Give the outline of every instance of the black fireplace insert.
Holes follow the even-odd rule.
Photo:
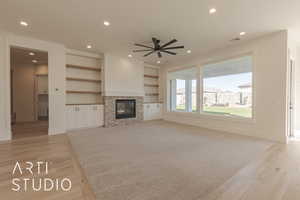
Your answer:
[[[136,118],[136,100],[134,99],[117,99],[116,102],[116,119]]]

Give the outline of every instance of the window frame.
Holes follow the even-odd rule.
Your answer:
[[[200,68],[197,66],[191,66],[193,67],[183,68],[172,71],[168,71],[168,73],[179,71],[187,70],[188,69],[193,68],[197,69],[197,76],[196,74],[197,79],[190,80],[183,80],[185,81],[185,109],[182,110],[176,109],[177,103],[177,98],[176,93],[177,87],[177,81],[175,80],[182,80],[184,79],[170,79],[168,76],[167,80],[168,84],[167,83],[168,92],[168,96],[169,100],[168,101],[170,105],[168,107],[168,111],[171,112],[178,112],[191,113],[195,113],[199,112],[200,101],[199,100],[199,86],[200,80],[199,76],[200,72]],[[192,80],[196,80],[196,89],[197,87],[196,94],[196,111],[193,111],[192,106]],[[171,82],[174,81],[174,83]]]
[[[179,113],[186,115],[193,116],[198,116],[214,120],[225,120],[241,122],[247,122],[252,123],[256,122],[256,80],[255,82],[256,74],[256,61],[255,56],[253,52],[245,52],[247,53],[240,54],[233,56],[225,57],[222,59],[216,59],[209,62],[202,63],[201,65],[193,65],[195,66],[177,68],[176,70],[169,70],[168,69],[167,74],[175,71],[180,71],[186,69],[197,67],[198,71],[197,80],[197,108],[196,112],[191,112],[176,110],[172,110],[171,106],[172,106],[171,97],[169,91],[167,96],[169,98],[168,103],[171,105],[167,107],[171,108],[166,111],[168,112]],[[251,56],[252,62],[252,107],[251,112],[252,110],[252,115],[250,118],[239,116],[230,115],[226,115],[207,113],[203,111],[204,87],[203,80],[203,70],[205,65],[213,64],[243,57],[247,57],[245,56]],[[170,90],[170,85],[167,84],[168,91]],[[169,83],[171,79],[167,78]]]

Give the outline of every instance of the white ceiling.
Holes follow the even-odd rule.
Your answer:
[[[237,36],[244,30],[248,34],[242,38],[246,40],[283,29],[292,29],[300,32],[300,0],[294,0],[125,0],[67,0],[52,0],[48,1],[34,0],[0,0],[0,28],[15,33],[65,44],[69,48],[84,50],[88,43],[93,44],[92,52],[106,52],[124,56],[131,54],[136,58],[155,63],[158,59],[156,54],[146,58],[141,57],[139,52],[135,54],[131,52],[134,48],[133,43],[149,42],[153,36],[165,42],[175,38],[179,41],[176,45],[186,45],[185,50],[176,50],[180,54],[176,56],[163,56],[162,65],[183,63],[191,58],[218,48],[222,48],[233,44],[228,41]],[[214,6],[217,10],[216,14],[209,15],[208,10]],[[20,19],[29,23],[28,27],[19,26]],[[107,28],[103,25],[103,20],[108,20],[112,25]],[[192,53],[186,55],[186,49],[191,49]]]
[[[48,53],[46,52],[39,51],[28,49],[20,48],[16,48],[14,47],[10,49],[10,53],[11,63],[12,65],[23,64],[31,65],[34,64],[48,64]],[[36,60],[37,62],[38,63],[33,63],[32,60]],[[30,55],[30,53],[34,53],[34,55]]]

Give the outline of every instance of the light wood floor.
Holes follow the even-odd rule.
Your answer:
[[[0,198],[10,200],[70,200],[94,200],[95,196],[91,189],[72,149],[67,135],[60,135],[58,136],[44,136],[25,139],[15,140],[9,143],[4,143],[0,144]],[[208,193],[200,198],[190,200],[299,200],[300,194],[300,143],[295,142],[288,145],[275,144],[260,156],[254,160],[249,161],[249,163],[213,191]],[[69,177],[72,181],[72,190],[69,192],[16,192],[11,191],[12,171],[16,161],[23,163],[26,161],[42,161],[50,161],[49,173],[47,177],[55,178],[58,177]],[[237,158],[233,158],[227,162],[233,162]]]
[[[8,143],[4,143],[0,144],[0,199],[11,200],[80,200],[93,200],[95,199],[94,195],[89,186],[78,162],[72,151],[67,135],[61,135],[57,136],[46,136],[34,137],[26,139],[18,139]],[[28,173],[21,175],[16,174],[12,176],[13,169],[17,161],[23,166],[26,161],[34,162],[39,161],[45,161],[49,162],[49,172],[46,176],[45,172],[39,175],[36,175],[36,167],[33,169],[35,173],[35,178],[50,178],[54,180],[57,178],[61,180],[63,178],[69,178],[72,182],[72,189],[68,192],[64,192],[61,190],[53,192],[33,192],[31,188],[26,192],[16,192],[12,191],[12,178],[30,178],[34,177]]]
[[[36,121],[34,122],[27,122],[17,123],[13,125],[12,126],[12,138],[14,139],[18,139],[32,137],[40,136],[44,136],[48,135],[48,121]]]

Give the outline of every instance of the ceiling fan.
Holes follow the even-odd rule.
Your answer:
[[[133,50],[133,52],[149,52],[143,56],[145,57],[157,52],[158,57],[160,58],[162,57],[162,53],[166,53],[172,55],[176,55],[176,53],[168,50],[178,49],[182,49],[185,47],[183,46],[178,46],[168,47],[172,44],[177,42],[176,38],[162,45],[160,43],[161,41],[156,38],[152,37],[153,46],[149,46],[141,44],[134,44],[135,46],[142,47],[146,48],[147,49],[139,50]]]

